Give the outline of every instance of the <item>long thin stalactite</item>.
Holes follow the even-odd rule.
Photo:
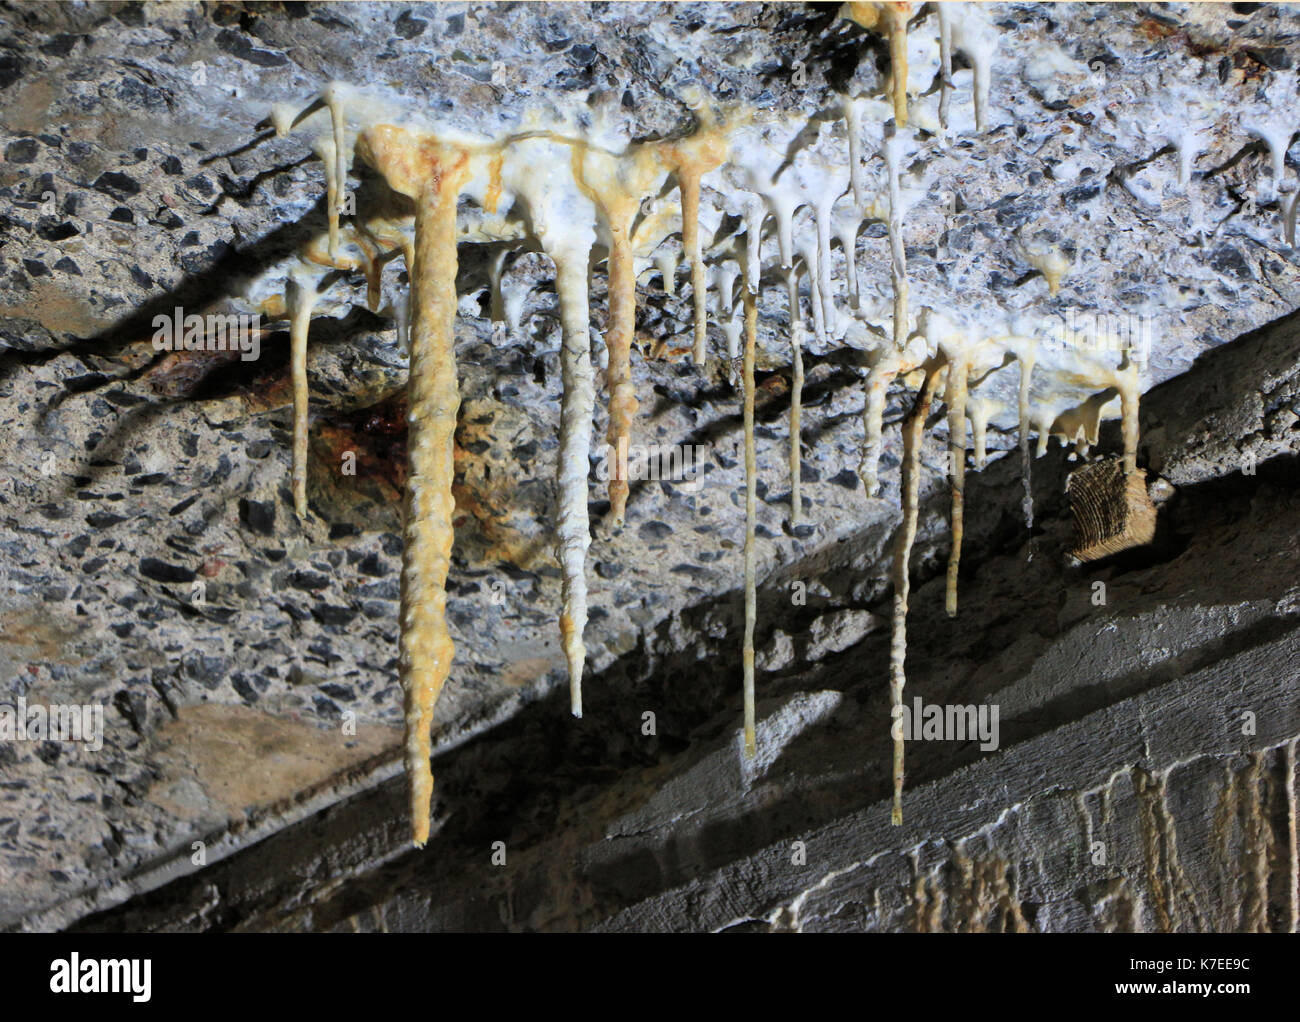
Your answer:
[[[902,425],[903,457],[900,482],[902,518],[896,537],[893,570],[894,593],[889,666],[893,746],[893,776],[894,790],[891,820],[894,825],[902,824],[902,796],[904,781],[904,753],[905,737],[902,718],[907,640],[907,620],[910,592],[909,562],[918,522],[921,453],[926,423],[943,363],[936,361],[924,367],[922,384],[912,409]]]
[[[756,521],[757,466],[754,425],[755,411],[755,369],[757,326],[757,298],[746,288],[744,296],[745,336],[743,355],[743,420],[745,473],[744,610],[744,636],[742,652],[744,715],[744,747],[747,757],[756,753],[755,725],[755,663],[754,636],[756,620]]]
[[[969,363],[963,359],[956,359],[949,365],[945,400],[948,410],[949,451],[948,466],[951,485],[951,509],[950,513],[951,545],[947,568],[945,603],[947,614],[951,617],[956,617],[958,606],[958,582],[962,544],[964,536],[964,508],[966,437],[966,409]]]

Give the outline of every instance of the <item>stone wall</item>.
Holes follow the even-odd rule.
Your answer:
[[[918,199],[905,234],[914,303],[992,304],[1009,314],[1125,308],[1159,311],[1138,455],[1161,511],[1154,544],[1095,565],[1071,566],[1064,449],[1034,462],[1035,529],[1025,530],[1014,454],[969,475],[959,618],[941,609],[949,534],[943,417],[928,429],[913,588],[908,698],[1000,706],[1000,748],[922,741],[908,747],[904,826],[889,826],[888,571],[898,519],[899,420],[913,397],[900,381],[888,394],[881,500],[867,500],[858,479],[866,350],[808,338],[801,469],[808,525],[788,531],[789,308],[774,276],[761,298],[758,405],[759,760],[739,757],[742,498],[739,395],[720,356],[701,371],[673,354],[692,317],[687,273],[674,294],[649,281],[638,289],[637,434],[648,442],[708,447],[703,490],[653,480],[636,484],[621,532],[593,482],[586,717],[570,718],[558,637],[559,572],[552,553],[560,370],[551,263],[526,251],[509,267],[526,293],[523,329],[503,337],[487,313],[485,255],[463,245],[457,344],[462,393],[450,614],[458,660],[435,717],[435,837],[421,855],[409,850],[396,659],[406,367],[391,320],[369,312],[360,274],[340,282],[311,331],[310,514],[297,522],[289,493],[290,395],[285,325],[268,321],[258,361],[153,350],[151,317],[179,306],[229,311],[250,278],[265,274],[325,228],[322,170],[304,137],[277,138],[261,124],[272,103],[304,103],[334,78],[365,88],[398,81],[407,97],[470,127],[558,97],[623,118],[636,137],[667,137],[691,124],[684,88],[829,124],[846,88],[879,95],[891,60],[884,40],[844,22],[834,4],[0,4],[0,699],[102,707],[104,746],[0,741],[0,928],[121,928],[1295,928],[1297,326],[1300,262],[1281,225],[1296,173],[1251,127],[1292,107],[1269,98],[1295,78],[1295,14],[1287,5],[997,4],[992,130],[925,147],[907,171]],[[1075,266],[1054,296],[1014,243],[1027,226],[1050,232]],[[862,291],[890,304],[886,226],[874,222],[856,240]],[[1194,115],[1211,117],[1185,182],[1169,129]],[[602,271],[592,275],[594,357],[608,316]],[[956,105],[969,113],[972,72],[958,60]],[[1015,432],[993,422],[989,447],[1014,451]]]
[[[1289,317],[1221,349],[1146,397],[1142,461],[1159,467],[1160,530],[1154,545],[1087,566],[1069,564],[1070,519],[1061,494],[1069,460],[1058,450],[1036,464],[1036,530],[1025,532],[1013,459],[1003,459],[970,481],[971,551],[963,570],[963,613],[952,621],[942,611],[943,494],[926,503],[914,598],[908,693],[931,703],[998,703],[1000,748],[983,753],[974,742],[910,742],[904,826],[889,825],[888,601],[869,596],[883,537],[866,530],[785,569],[763,586],[765,670],[759,677],[759,758],[745,762],[738,743],[738,593],[726,593],[670,617],[589,686],[591,711],[575,724],[559,691],[434,761],[439,793],[434,838],[422,853],[407,848],[400,777],[347,799],[209,868],[76,924],[87,929],[1069,930],[1293,931],[1297,924],[1297,746],[1300,741],[1300,427],[1300,319]],[[790,581],[807,583],[807,606],[792,607]],[[643,735],[643,712],[655,713],[656,736]],[[505,865],[493,865],[494,843],[504,841]]]

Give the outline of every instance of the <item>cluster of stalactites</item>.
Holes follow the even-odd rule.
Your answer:
[[[410,351],[410,468],[406,507],[400,663],[407,702],[407,748],[416,841],[427,839],[429,820],[429,735],[434,701],[450,670],[452,646],[445,619],[445,584],[452,532],[452,449],[457,401],[454,349],[456,241],[495,242],[490,264],[493,315],[518,320],[523,296],[503,293],[503,267],[513,246],[530,239],[552,258],[561,309],[563,391],[558,462],[557,553],[563,569],[562,641],[570,676],[572,711],[580,716],[587,600],[585,562],[590,538],[587,504],[595,382],[590,353],[588,276],[593,250],[604,248],[610,311],[606,333],[609,443],[616,452],[627,448],[638,406],[630,372],[638,275],[649,262],[660,266],[665,290],[672,290],[675,262],[665,241],[679,232],[693,287],[695,362],[707,359],[707,292],[715,290],[731,369],[742,377],[746,486],[744,685],[744,750],[754,752],[754,659],[757,466],[753,427],[757,327],[765,242],[774,242],[788,301],[793,382],[790,415],[791,525],[800,517],[801,270],[808,280],[814,329],[820,338],[841,334],[830,242],[833,233],[842,241],[850,303],[861,317],[855,254],[858,230],[866,219],[886,220],[894,297],[892,327],[874,352],[866,387],[861,472],[869,496],[876,496],[886,394],[897,379],[919,378],[920,397],[904,432],[903,526],[895,559],[895,638],[891,648],[891,692],[900,701],[904,677],[907,560],[915,530],[921,423],[936,397],[946,403],[953,502],[947,606],[955,614],[967,419],[973,424],[976,466],[982,465],[989,404],[967,393],[978,343],[928,329],[943,318],[924,309],[913,331],[903,236],[906,210],[901,177],[909,149],[905,61],[908,4],[853,5],[852,18],[867,26],[884,25],[895,57],[891,125],[876,137],[877,151],[863,157],[862,103],[844,100],[848,167],[772,158],[783,146],[733,149],[762,130],[752,115],[715,120],[700,102],[701,121],[691,136],[612,149],[550,131],[494,140],[446,142],[438,133],[374,120],[351,135],[344,88],[333,85],[299,115],[280,108],[272,118],[281,133],[318,111],[328,111],[330,128],[314,145],[326,168],[328,231],[304,249],[282,303],[291,325],[294,408],[294,501],[299,514],[306,513],[307,329],[321,286],[340,274],[363,272],[371,310],[391,312]],[[1103,399],[1045,422],[1032,420],[1029,397],[1035,347],[1021,344],[1020,439],[1026,467],[1030,427],[1038,426],[1040,450],[1049,432],[1093,443]],[[393,190],[415,200],[415,222],[381,214],[359,215],[347,198],[352,156],[375,168]],[[741,214],[737,231],[721,237],[717,211],[701,201],[704,178],[728,166],[730,155],[751,190],[732,191],[727,209]],[[1124,398],[1126,465],[1133,469],[1136,438],[1136,372],[1124,371],[1101,383]],[[456,200],[466,196],[496,220],[472,237],[457,233]],[[613,519],[621,524],[629,490],[616,458],[609,485]],[[410,284],[405,300],[383,288],[385,265],[400,257]],[[954,24],[940,4],[945,110]],[[887,179],[880,195],[870,195],[861,170],[876,155],[884,164]],[[1054,294],[1066,266],[1048,252],[1039,266]],[[976,90],[978,121],[987,121],[987,72]],[[795,215],[810,208],[813,232],[796,236]],[[964,18],[957,39],[969,49],[977,33]],[[675,209],[660,200],[670,180],[679,196]],[[901,793],[901,746],[894,762]]]
[[[349,139],[344,90],[335,84],[298,115],[280,108],[272,117],[281,134],[320,109],[329,110],[331,132],[313,146],[326,168],[328,229],[323,253],[317,240],[305,247],[278,306],[290,319],[294,405],[293,492],[296,512],[306,514],[307,446],[307,329],[321,284],[333,271],[366,273],[370,308],[381,304],[383,265],[398,255],[406,262],[410,307],[393,309],[410,342],[409,468],[404,529],[400,665],[407,706],[407,756],[415,842],[422,845],[429,832],[429,737],[434,702],[450,670],[452,645],[445,618],[445,585],[451,542],[454,425],[458,402],[454,356],[456,200],[465,193],[490,214],[507,204],[554,263],[561,308],[563,397],[560,423],[558,553],[563,569],[562,641],[570,676],[573,714],[580,716],[587,600],[585,562],[590,535],[586,504],[595,391],[590,354],[588,280],[591,253],[599,237],[606,247],[612,320],[605,339],[609,349],[610,444],[626,450],[637,406],[629,362],[635,324],[636,258],[657,246],[673,227],[665,217],[635,218],[671,175],[680,191],[678,223],[695,293],[695,360],[705,361],[707,274],[699,227],[701,179],[727,158],[726,136],[706,114],[698,131],[686,138],[643,144],[615,152],[551,132],[490,143],[449,145],[435,134],[385,123],[371,124]],[[378,171],[392,189],[415,200],[414,237],[397,224],[357,216],[346,197],[353,153]],[[619,521],[629,492],[621,466],[612,473],[610,494]],[[491,262],[498,282],[507,249]]]
[[[937,11],[937,30],[940,65],[940,98],[938,112],[941,125],[947,128],[952,90],[952,57],[954,52],[964,53],[972,68],[974,111],[977,130],[986,131],[989,125],[989,99],[993,57],[997,48],[997,32],[978,3],[940,2],[933,5]],[[901,129],[908,124],[908,42],[909,22],[916,10],[925,5],[908,2],[865,2],[850,0],[840,7],[843,17],[884,36],[889,45],[890,69],[887,89],[892,105],[895,125]]]
[[[916,400],[902,425],[903,454],[900,487],[902,522],[896,535],[893,569],[894,597],[890,660],[891,713],[896,723],[902,711],[906,656],[910,553],[917,531],[923,429],[933,401],[940,398],[946,407],[947,454],[946,469],[952,494],[949,515],[951,542],[945,582],[945,606],[949,616],[957,615],[960,560],[962,550],[968,422],[974,467],[982,468],[987,458],[987,428],[993,404],[972,392],[974,384],[1013,357],[1020,364],[1017,402],[1019,445],[1024,483],[1023,507],[1028,528],[1033,525],[1030,437],[1036,430],[1040,457],[1051,435],[1073,445],[1081,458],[1097,443],[1102,412],[1117,396],[1120,400],[1123,440],[1123,469],[1130,477],[1137,473],[1139,366],[1125,354],[1114,369],[1100,363],[1088,363],[1088,377],[1069,381],[1100,388],[1078,404],[1052,414],[1035,416],[1030,402],[1041,339],[1010,334],[984,335],[969,327],[961,327],[935,309],[922,310],[919,332],[927,339],[918,362],[882,352],[868,375],[866,406],[868,421],[863,474],[874,482],[880,453],[881,424],[886,392],[893,380],[913,373],[918,379]],[[902,729],[895,725],[893,823],[901,825],[904,751]]]

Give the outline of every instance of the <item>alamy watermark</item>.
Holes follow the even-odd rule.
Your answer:
[[[25,697],[19,696],[15,705],[0,704],[0,741],[37,741],[80,742],[96,753],[102,748],[104,708],[99,704],[28,704]]]
[[[260,356],[261,314],[185,314],[183,308],[177,306],[171,314],[160,314],[154,317],[152,324],[155,331],[152,340],[154,351],[203,351],[212,352],[239,351],[242,361],[254,361]]]
[[[684,492],[697,493],[703,488],[703,464],[710,445],[630,445],[626,438],[622,438],[616,451],[613,445],[605,444],[597,450],[596,478],[602,482],[608,482],[613,475],[629,481],[666,481],[680,483]]]
[[[113,959],[83,958],[74,951],[67,959],[54,959],[50,965],[51,976],[49,986],[52,993],[110,993],[131,994],[133,1002],[144,1003],[151,999],[151,959]]]
[[[995,704],[924,704],[920,697],[915,697],[911,707],[903,703],[892,709],[893,724],[891,730],[893,738],[908,741],[958,741],[979,740],[981,752],[997,751],[999,744],[999,706]]]
[[[1132,361],[1140,367],[1146,367],[1149,359],[1154,331],[1154,318],[1144,313],[1084,311],[1071,308],[1062,313],[1050,314],[1041,321],[1038,332],[1050,344],[1059,348],[1098,353],[1106,352],[1127,353]]]

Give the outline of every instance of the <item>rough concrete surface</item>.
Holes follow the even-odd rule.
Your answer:
[[[1000,706],[1001,743],[909,742],[903,827],[891,827],[888,655],[901,419],[914,397],[900,380],[888,395],[881,498],[868,500],[857,477],[865,360],[853,346],[809,343],[804,391],[803,494],[811,529],[789,532],[787,307],[776,277],[764,293],[758,397],[758,759],[746,762],[738,746],[744,476],[739,401],[721,358],[703,372],[679,358],[633,358],[644,439],[710,447],[700,492],[667,481],[637,484],[620,532],[594,483],[585,718],[571,719],[558,636],[559,572],[553,553],[560,337],[549,261],[531,252],[510,267],[529,287],[523,332],[502,339],[486,316],[484,257],[462,245],[456,544],[448,592],[457,665],[436,710],[434,836],[413,852],[400,763],[402,702],[396,671],[406,364],[391,321],[366,311],[364,281],[350,279],[312,331],[311,515],[301,525],[292,514],[287,333],[272,323],[256,363],[156,354],[147,342],[152,314],[175,306],[220,307],[324,224],[321,169],[304,138],[265,138],[259,124],[272,102],[304,103],[331,79],[391,85],[469,125],[562,91],[617,109],[638,136],[665,136],[690,119],[682,88],[814,116],[847,87],[880,91],[888,48],[836,17],[836,4],[0,4],[0,700],[102,705],[104,748],[0,740],[0,926],[11,929],[1295,930],[1299,913],[1296,796],[1300,708],[1300,493],[1300,259],[1281,228],[1297,170],[1285,147],[1281,189],[1256,125],[1294,102],[1300,21],[1286,5],[995,4],[1001,43],[992,81],[997,131],[919,157],[907,249],[915,299],[988,304],[1007,314],[1137,308],[1160,324],[1145,378],[1139,454],[1159,516],[1153,543],[1083,567],[1074,563],[1065,479],[1078,462],[1058,445],[1034,463],[1035,526],[1025,529],[1015,452],[968,472],[960,616],[943,613],[949,537],[943,415],[927,431],[911,603],[907,698]],[[643,281],[638,299],[643,348],[690,333],[686,274],[674,295]],[[1053,297],[1008,239],[1051,231],[1076,268]],[[876,224],[857,241],[863,293],[889,295],[888,246]],[[1169,127],[1190,110],[1212,124],[1182,186]],[[597,360],[607,313],[602,273],[593,274]],[[1016,435],[994,422],[990,448],[1011,451]],[[1120,451],[1118,423],[1106,423],[1098,451]],[[342,451],[357,452],[357,476],[335,470]],[[971,104],[968,67],[955,101]]]

